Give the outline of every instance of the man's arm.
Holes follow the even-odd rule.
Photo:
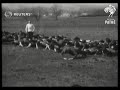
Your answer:
[[[35,28],[33,24],[33,33],[35,30]]]
[[[28,26],[26,24],[25,32],[26,30],[26,34],[27,32]]]

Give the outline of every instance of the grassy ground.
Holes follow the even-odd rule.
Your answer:
[[[118,74],[118,62],[117,57],[110,57],[100,56],[92,57],[94,56],[89,56],[85,59],[80,59],[76,60],[68,61],[62,59],[61,55],[58,54],[51,51],[36,50],[32,48],[27,49],[27,48],[16,47],[12,46],[6,46],[4,45],[2,49],[2,82],[3,86],[68,86],[77,85],[85,87],[88,86],[96,86],[94,87],[101,86],[111,86],[109,87],[117,86]]]
[[[28,49],[26,48],[16,47],[9,45],[3,45],[2,48],[2,82],[3,86],[70,86],[74,85],[85,86],[116,86],[118,85],[118,71],[118,59],[117,57],[95,56],[88,56],[87,58],[83,59],[74,60],[70,61],[66,61],[62,59],[62,56],[52,51],[48,51],[38,50],[30,48]],[[111,25],[105,25],[103,21],[107,19],[107,17],[81,17],[83,18],[69,19],[60,19],[56,21],[52,19],[43,19],[39,22],[35,22],[37,21],[31,19],[33,22],[36,28],[36,32],[34,33],[38,33],[48,35],[53,35],[60,34],[65,35],[71,38],[78,36],[82,38],[83,39],[89,39],[93,40],[100,39],[106,39],[104,38],[109,37],[112,39],[118,39],[118,30],[117,25],[119,24]],[[5,30],[11,32],[17,32],[21,30],[24,31],[25,25],[27,22],[23,19],[18,18],[14,19],[11,18],[6,21],[2,21],[2,30]],[[116,19],[116,23],[117,21],[117,17],[113,17]]]

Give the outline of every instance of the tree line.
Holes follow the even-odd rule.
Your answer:
[[[68,16],[72,18],[73,17],[77,17],[81,16],[81,13],[88,13],[87,17],[88,16],[108,16],[109,14],[110,13],[106,14],[103,9],[96,10],[92,11],[89,11],[82,9],[83,10],[79,9],[78,11],[70,10],[63,10],[61,7],[61,6],[54,4],[56,5],[54,5],[50,8],[43,7],[25,8],[19,9],[15,10],[17,9],[12,10],[12,12],[19,12],[28,13],[28,12],[32,13],[32,17],[33,17],[37,20],[35,21],[40,21],[40,20],[43,16],[44,15],[49,16],[50,12],[52,14],[51,17],[54,17],[55,20],[58,20],[58,17],[64,13],[64,12],[68,12],[70,16]],[[2,7],[2,20],[4,20],[5,22],[6,18],[4,14],[6,12],[4,11],[9,11],[9,8],[7,8],[7,9]],[[28,20],[28,17],[26,16],[22,17],[26,20]],[[114,15],[118,15],[118,11],[117,9]]]

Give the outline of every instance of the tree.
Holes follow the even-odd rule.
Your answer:
[[[5,14],[5,10],[6,9],[2,8],[2,20],[5,21],[6,20],[5,17],[4,12]]]
[[[59,6],[55,4],[55,5],[52,6],[51,9],[52,12],[55,17],[56,20],[58,20],[58,16],[60,16],[61,15],[63,10],[59,8],[61,7]]]
[[[16,11],[14,12],[23,13],[29,13],[29,8],[21,8],[23,9],[19,9]],[[24,20],[28,21],[28,17],[30,16],[22,16]]]
[[[78,16],[81,16],[82,13],[86,13],[88,11],[84,8],[79,8],[78,10],[78,14],[77,12]]]
[[[9,10],[7,7],[7,9],[3,7],[2,8],[2,20],[5,21],[6,21],[5,12]]]
[[[70,17],[73,18],[78,17],[78,12],[76,11],[69,11],[70,13]]]
[[[32,12],[33,16],[36,20],[37,21],[39,21],[42,17],[44,13],[45,10],[43,9],[45,8],[39,7],[35,8],[32,8]]]

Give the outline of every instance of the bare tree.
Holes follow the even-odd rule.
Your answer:
[[[62,9],[60,9],[60,6],[59,6],[55,4],[55,5],[52,6],[51,9],[52,12],[55,17],[56,20],[58,20],[58,15],[59,17],[62,13]]]
[[[32,8],[33,17],[37,20],[35,21],[39,21],[42,17],[44,13],[44,8],[40,7],[36,7],[38,8]]]
[[[29,11],[29,9],[27,8],[21,8],[23,9],[19,9],[15,12],[24,13],[28,13]],[[28,21],[28,17],[30,16],[23,16],[23,19],[27,21]]]
[[[2,20],[5,21],[6,20],[5,17],[4,12],[5,14],[5,9],[2,8]]]
[[[78,17],[78,12],[76,11],[69,11],[70,13],[70,17],[75,18],[73,17]]]
[[[9,9],[7,9],[3,7],[2,8],[2,20],[5,21],[6,21],[5,12]]]
[[[45,8],[44,6],[43,15],[44,13],[47,17],[49,14],[50,8]]]
[[[81,9],[80,7],[78,11],[78,16],[81,16],[81,14],[86,13],[88,13],[90,11],[84,8]]]

